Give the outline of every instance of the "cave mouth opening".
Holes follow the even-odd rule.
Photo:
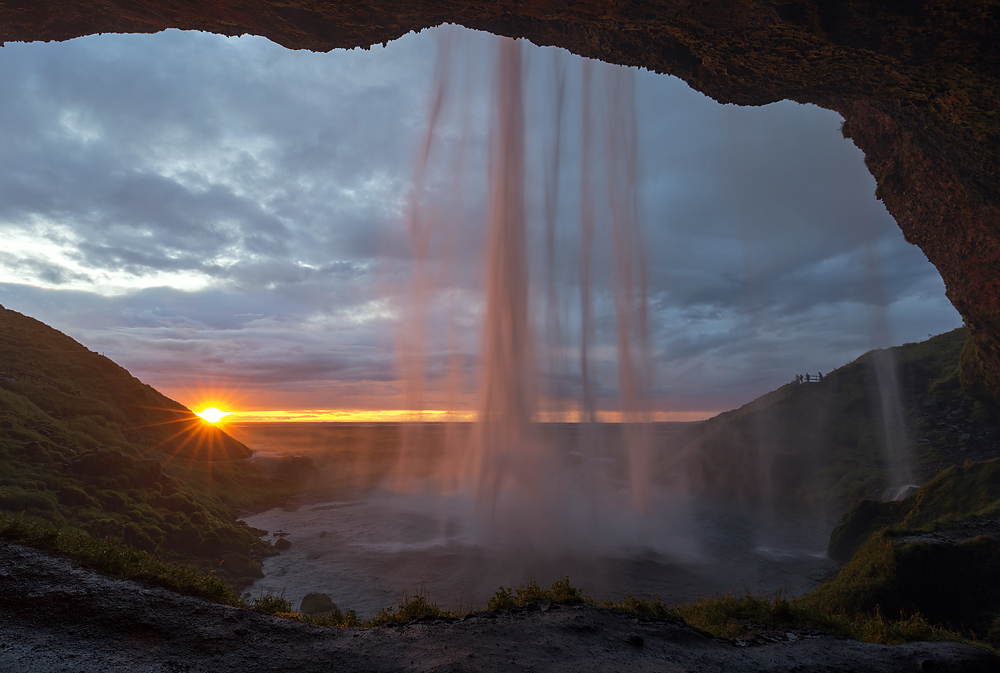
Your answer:
[[[402,231],[415,149],[426,122],[431,64],[427,36],[412,35],[371,53],[295,54],[255,38],[232,39],[172,32],[157,37],[115,36],[45,47],[55,53],[33,60],[29,46],[16,48],[5,84],[24,104],[7,107],[7,115],[23,124],[7,135],[7,146],[17,151],[18,173],[5,176],[18,194],[3,222],[12,235],[4,284],[22,309],[94,344],[167,393],[181,397],[207,378],[222,388],[255,390],[258,410],[332,410],[405,411],[391,363],[399,296],[411,278],[412,256]],[[873,198],[874,186],[857,150],[839,136],[836,114],[786,102],[755,109],[719,106],[676,80],[638,72],[636,107],[640,125],[643,204],[658,382],[653,392],[667,420],[694,420],[739,404],[804,372],[827,371],[890,338],[890,324],[918,337],[958,324],[938,277]],[[450,349],[446,333],[432,350],[431,390],[449,412],[447,360],[475,361],[475,330],[483,302],[478,284],[483,262],[467,241],[453,241],[461,261],[446,292],[467,331],[463,349]],[[487,51],[477,34],[465,33],[469,106],[449,122],[443,142],[465,145],[467,161],[439,166],[428,182],[432,192],[446,193],[456,171],[483,172],[491,148],[474,111],[487,108],[488,77],[476,77],[476,53]],[[470,185],[461,211],[480,221],[487,194]],[[744,539],[748,559],[775,551]],[[527,87],[544,101],[548,84],[542,75]],[[373,500],[364,507],[398,513],[417,501],[399,508]],[[528,53],[527,62],[547,59],[551,49]],[[545,106],[529,102],[526,114],[544,116]],[[564,161],[572,167],[579,149],[569,146]],[[542,199],[529,178],[527,201]],[[713,543],[723,544],[725,524]]]

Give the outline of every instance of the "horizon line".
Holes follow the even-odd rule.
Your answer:
[[[232,411],[217,425],[221,426],[245,423],[281,423],[330,422],[361,423],[442,422],[473,423],[478,420],[479,412],[471,411],[439,410],[368,410],[313,409],[309,410],[288,410]],[[642,422],[694,422],[706,420],[720,413],[720,411],[662,411],[637,414],[631,418],[626,418],[625,412],[615,411],[597,412],[597,422],[603,423]],[[563,422],[581,422],[577,411],[543,412],[538,414],[535,420],[542,423]]]

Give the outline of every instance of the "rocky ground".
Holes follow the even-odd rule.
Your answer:
[[[639,619],[631,615],[583,605],[542,605],[493,613],[478,613],[462,619],[420,621],[398,626],[367,629],[329,629],[224,606],[127,581],[110,578],[79,568],[64,559],[20,546],[0,543],[0,671],[215,671],[493,671],[851,671],[856,673],[903,671],[1000,671],[1000,658],[970,646],[953,643],[915,643],[898,646],[872,645],[805,631],[771,634],[740,644],[722,640],[673,622]]]

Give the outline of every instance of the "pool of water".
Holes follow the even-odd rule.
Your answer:
[[[594,598],[620,599],[628,593],[673,604],[733,592],[802,594],[834,566],[824,553],[834,521],[804,509],[767,507],[692,495],[672,476],[683,472],[676,463],[689,428],[684,424],[660,424],[650,429],[648,497],[637,499],[622,447],[626,439],[621,426],[605,425],[586,435],[579,426],[553,423],[540,428],[538,451],[551,459],[509,470],[494,499],[474,496],[483,491],[467,478],[472,425],[255,424],[232,427],[229,431],[261,454],[306,454],[317,468],[316,485],[327,495],[293,509],[276,508],[244,518],[250,525],[267,531],[270,542],[284,536],[292,547],[264,561],[264,577],[250,587],[251,594],[282,593],[297,607],[305,593],[327,593],[343,609],[356,609],[362,618],[399,602],[402,596],[423,593],[444,609],[481,609],[500,586],[515,588],[532,580],[546,586],[564,576]]]
[[[293,511],[277,508],[246,518],[248,524],[269,531],[268,539],[286,538],[293,546],[263,563],[265,577],[248,589],[254,596],[265,590],[284,594],[296,608],[301,597],[310,592],[326,593],[342,608],[356,609],[361,617],[396,603],[405,594],[424,593],[442,608],[482,608],[499,586],[516,587],[532,580],[547,585],[565,575],[581,590],[598,598],[620,599],[628,593],[645,598],[656,596],[669,604],[688,602],[704,596],[736,592],[800,594],[812,589],[833,564],[824,553],[831,525],[808,516],[730,503],[694,500],[679,508],[676,502],[663,504],[642,516],[633,512],[609,523],[612,514],[602,511],[603,520],[580,521],[563,532],[550,530],[551,544],[543,536],[525,537],[496,524],[484,524],[474,499],[464,495],[407,494],[375,489],[357,497],[302,506]]]

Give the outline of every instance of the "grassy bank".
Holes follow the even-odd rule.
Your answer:
[[[205,573],[167,561],[148,552],[131,547],[119,538],[101,538],[77,531],[60,530],[45,522],[21,516],[11,516],[0,513],[0,538],[15,543],[57,553],[70,559],[82,566],[110,576],[140,581],[188,595],[196,596],[231,605],[237,605],[241,599],[236,592],[215,573]]]

